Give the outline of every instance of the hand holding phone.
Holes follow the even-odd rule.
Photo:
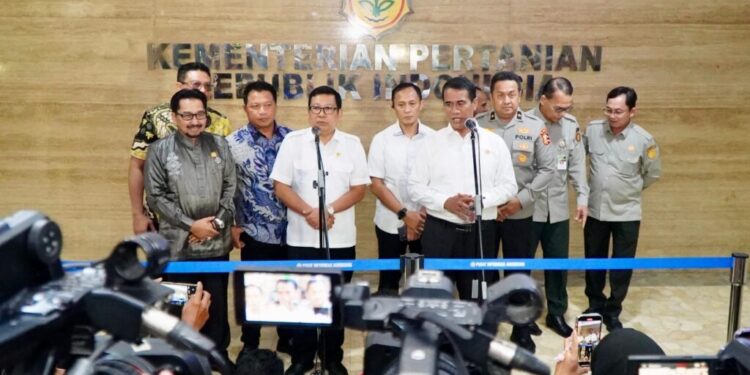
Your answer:
[[[591,356],[595,347],[597,346],[601,338],[602,316],[596,313],[582,314],[577,319],[576,330],[578,354],[578,361],[580,366],[585,367],[590,366],[591,360]]]
[[[162,281],[161,285],[171,288],[174,292],[170,295],[166,301],[169,305],[182,306],[195,294],[196,290],[196,284],[181,283],[163,282]]]

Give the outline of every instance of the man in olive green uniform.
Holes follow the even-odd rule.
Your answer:
[[[532,217],[534,210],[534,196],[544,190],[554,176],[555,151],[551,144],[551,139],[542,121],[536,117],[524,113],[519,109],[521,94],[521,78],[513,72],[499,72],[493,76],[491,83],[491,99],[493,110],[478,117],[477,121],[480,126],[491,130],[503,138],[511,154],[518,191],[517,195],[498,208],[495,249],[488,252],[488,256],[497,255],[497,248],[502,241],[503,257],[507,259],[516,258],[529,258],[533,257],[532,232]],[[539,327],[534,324],[530,327],[514,327],[511,337],[512,341],[533,352],[535,345],[529,334],[541,334]],[[512,272],[506,271],[506,275]]]
[[[589,218],[584,230],[584,245],[586,258],[607,258],[611,236],[613,258],[631,258],[635,256],[642,212],[641,205],[642,191],[659,179],[661,173],[660,150],[653,137],[646,131],[632,121],[636,111],[636,91],[628,87],[618,87],[608,92],[605,110],[606,120],[592,121],[587,127],[584,140],[587,153],[590,159],[589,179],[591,189],[588,208]],[[589,302],[588,312],[596,312],[603,315],[608,331],[623,328],[619,318],[632,274],[632,270],[610,271],[611,292],[608,299],[603,292],[607,271],[586,271],[586,292]]]
[[[577,194],[577,206],[575,219],[584,225],[586,219],[589,188],[586,179],[585,153],[582,140],[582,135],[576,118],[568,113],[573,107],[573,87],[569,80],[563,77],[555,77],[546,82],[542,87],[539,105],[528,113],[543,120],[551,140],[551,145],[555,152],[555,170],[554,177],[548,186],[535,197],[535,207],[532,228],[534,250],[541,241],[544,258],[568,258],[569,246],[568,180],[570,180]],[[568,305],[567,288],[567,271],[544,271],[545,288],[548,310],[546,321],[547,326],[563,337],[568,337],[573,332],[564,317]]]

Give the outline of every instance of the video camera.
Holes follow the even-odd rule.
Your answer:
[[[532,279],[526,275],[514,274],[488,288],[488,298],[481,305],[475,302],[454,300],[452,282],[439,271],[419,271],[409,278],[407,286],[400,297],[370,296],[369,286],[365,283],[340,285],[341,272],[316,269],[277,269],[241,267],[234,272],[235,312],[239,324],[287,325],[325,328],[342,326],[368,332],[364,362],[364,374],[467,374],[504,373],[513,368],[536,374],[550,374],[550,369],[529,352],[511,343],[495,339],[499,323],[527,324],[538,318],[542,310],[542,297]]]
[[[117,368],[142,369],[146,371],[166,367],[179,374],[210,374],[209,357],[222,373],[229,373],[228,366],[212,342],[175,318],[153,307],[173,292],[149,279],[162,273],[169,259],[169,242],[160,235],[151,233],[135,236],[119,243],[108,258],[74,272],[64,272],[60,256],[62,248],[62,236],[59,226],[47,217],[35,211],[20,211],[0,221],[0,311],[0,372],[8,374],[52,374],[56,367],[67,368],[67,374],[118,373]],[[136,350],[131,347],[131,342],[145,345]],[[158,338],[143,339],[143,331]],[[94,335],[103,331],[108,336]]]

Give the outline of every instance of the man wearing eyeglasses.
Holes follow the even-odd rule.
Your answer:
[[[365,153],[359,138],[337,129],[342,117],[342,98],[336,90],[327,86],[320,86],[310,92],[308,102],[308,120],[311,127],[289,133],[281,145],[270,177],[274,180],[275,194],[287,208],[287,246],[289,259],[326,259],[326,251],[319,246],[319,229],[322,224],[327,227],[331,259],[354,259],[356,240],[355,211],[354,205],[362,200],[370,181]],[[319,340],[315,329],[297,329],[292,340],[292,364],[285,374],[302,374],[312,368]],[[344,334],[344,329],[325,329],[321,334],[325,336],[325,351],[320,350],[326,361],[326,370],[333,375],[348,374],[342,363]],[[324,222],[320,223],[318,204],[318,170],[315,139],[313,128],[319,129],[320,150],[325,170],[325,186],[326,196]],[[347,283],[351,278],[351,271],[344,274]]]
[[[588,189],[585,167],[585,155],[580,128],[575,117],[569,114],[573,107],[573,87],[570,81],[563,77],[553,77],[542,86],[539,105],[527,113],[543,120],[551,141],[551,147],[555,150],[556,162],[555,174],[549,185],[535,196],[535,204],[532,227],[532,249],[535,253],[537,245],[541,243],[544,258],[568,258],[569,240],[568,179],[577,193],[577,204],[575,220],[584,225],[587,217]],[[573,330],[566,322],[564,316],[568,306],[567,286],[567,271],[546,271],[544,273],[547,306],[546,325],[562,337],[569,337]]]
[[[274,193],[272,181],[269,176],[273,168],[280,145],[291,129],[276,122],[277,104],[277,93],[272,85],[263,81],[255,81],[247,84],[243,90],[244,109],[248,120],[247,125],[235,131],[226,138],[228,142],[236,165],[237,175],[237,187],[235,197],[236,217],[232,231],[234,246],[241,249],[241,260],[248,261],[287,260],[286,235],[286,207],[279,201]],[[243,347],[237,358],[237,362],[244,356],[249,354],[259,346],[261,326],[257,325],[243,325],[242,336]],[[277,351],[289,352],[289,330],[282,327],[277,327],[278,338]]]
[[[172,259],[198,261],[227,261],[232,244],[229,226],[234,218],[234,196],[236,181],[235,167],[229,147],[224,137],[205,132],[208,116],[206,109],[207,98],[202,92],[192,89],[183,89],[174,94],[170,102],[171,117],[177,131],[150,145],[145,165],[144,185],[149,206],[159,216],[160,224],[159,233],[170,241]],[[209,308],[209,318],[201,331],[216,344],[225,357],[230,338],[227,314],[227,289],[228,275],[224,273],[218,274],[201,273],[197,274],[164,274],[165,281],[195,284],[200,281],[211,296],[212,302]]]
[[[532,227],[535,196],[546,188],[554,176],[555,151],[551,144],[549,134],[542,121],[534,116],[523,112],[520,108],[522,78],[513,72],[504,71],[495,74],[491,81],[491,99],[493,110],[478,117],[479,124],[493,131],[502,137],[510,151],[518,190],[516,195],[498,209],[494,255],[497,256],[497,248],[502,244],[502,256],[507,259],[533,257],[535,244],[532,243]],[[510,340],[533,352],[536,348],[530,334],[541,334],[539,327],[534,323],[527,327],[514,326]],[[506,271],[506,276],[514,272],[530,273],[527,271]]]
[[[176,131],[176,124],[173,122],[169,103],[164,103],[145,112],[142,118],[137,132],[134,137],[130,152],[130,161],[128,179],[128,184],[132,215],[133,230],[136,234],[157,229],[155,218],[151,217],[149,210],[143,205],[143,193],[144,165],[149,145]],[[179,67],[177,74],[176,90],[196,89],[202,92],[210,99],[212,92],[212,84],[210,70],[204,63],[192,62]],[[212,133],[225,136],[230,133],[231,127],[228,119],[216,110],[208,107],[207,112],[209,119],[206,131]]]
[[[637,94],[633,88],[620,86],[613,89],[608,93],[604,113],[607,119],[594,121],[588,124],[584,139],[585,148],[590,160],[589,174],[591,191],[588,206],[588,220],[584,229],[584,249],[586,258],[607,258],[612,237],[612,258],[631,258],[635,256],[642,212],[641,203],[642,192],[660,178],[661,173],[660,150],[653,137],[644,129],[632,121],[636,113]],[[586,271],[586,292],[589,302],[588,312],[600,313],[609,332],[623,327],[619,319],[632,275],[632,270],[610,271],[609,277],[611,292],[609,298],[603,293],[607,271]]]

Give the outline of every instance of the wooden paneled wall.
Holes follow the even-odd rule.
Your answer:
[[[561,3],[538,0],[411,1],[414,11],[396,31],[377,40],[347,36],[348,22],[339,14],[340,0],[297,1],[206,0],[198,3],[173,0],[132,1],[5,0],[0,20],[0,178],[0,217],[25,208],[39,209],[63,225],[66,258],[85,259],[104,257],[118,241],[131,232],[127,185],[128,148],[144,110],[171,97],[175,71],[147,69],[146,43],[316,43],[447,44],[502,44],[599,45],[603,48],[601,72],[530,72],[566,75],[575,83],[575,114],[582,124],[599,117],[606,93],[614,86],[629,85],[639,90],[638,122],[655,136],[663,152],[663,179],[646,192],[639,250],[640,256],[725,255],[734,250],[750,250],[750,147],[747,142],[750,131],[750,5],[746,1],[728,0],[607,1],[583,0]],[[394,120],[388,101],[371,99],[371,87],[361,101],[346,100],[343,129],[359,135],[367,148],[374,133]],[[376,253],[372,221],[374,201],[370,194],[357,208],[359,258],[374,257]],[[279,120],[296,128],[306,126],[305,100],[280,100]],[[240,100],[214,100],[213,106],[227,114],[236,128],[246,123]],[[436,128],[445,124],[439,101],[432,96],[425,109],[422,120]],[[571,255],[582,256],[582,236],[577,224],[571,224]],[[436,76],[426,64],[424,74]]]

